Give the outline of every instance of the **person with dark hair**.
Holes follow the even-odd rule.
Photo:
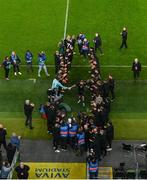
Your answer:
[[[16,77],[18,72],[19,75],[22,75],[22,72],[21,74],[19,66],[21,62],[21,61],[17,54],[16,54],[14,50],[11,54],[10,59],[12,65],[13,65],[14,74]]]
[[[67,142],[69,127],[68,129],[68,124],[67,123],[63,121],[60,126],[60,135],[61,149],[64,151],[68,150],[67,149]]]
[[[5,61],[3,61],[1,66],[3,66],[5,71],[5,79],[8,80],[9,80],[9,75],[11,64],[10,60],[8,56],[6,56],[4,60]]]
[[[127,38],[128,34],[127,29],[125,26],[120,34],[122,38],[122,43],[120,47],[120,49],[122,49],[124,45],[126,49],[127,47]]]
[[[97,52],[97,48],[100,52],[100,55],[104,55],[102,49],[101,50],[102,42],[102,41],[99,33],[96,33],[95,36],[94,41],[93,39],[95,52]]]
[[[34,104],[29,102],[31,101],[30,100],[26,100],[24,106],[24,113],[26,117],[25,126],[28,126],[29,124],[30,129],[33,129],[35,127],[32,127],[32,113],[34,108]]]
[[[6,128],[5,129],[1,123],[0,126],[0,148],[1,150],[1,145],[3,145],[6,150],[7,148],[6,141],[6,137],[7,133]]]
[[[25,58],[27,66],[27,72],[31,71],[32,73],[33,71],[32,63],[33,57],[33,55],[30,50],[27,50],[25,54]]]
[[[30,167],[26,165],[22,162],[20,162],[20,163],[15,169],[15,170],[17,174],[18,179],[28,179],[29,175],[29,173]]]
[[[92,158],[88,161],[89,167],[89,179],[97,179],[98,177],[98,160],[94,157]]]
[[[137,80],[140,76],[141,68],[141,64],[136,57],[132,65],[132,69],[134,77],[134,80]]]

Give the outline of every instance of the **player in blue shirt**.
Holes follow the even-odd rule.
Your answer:
[[[33,55],[30,50],[27,50],[25,54],[25,58],[27,66],[27,72],[32,71],[33,72],[32,62],[33,58]]]
[[[40,72],[41,74],[42,69],[44,69],[46,76],[50,76],[48,73],[45,63],[46,59],[46,55],[42,50],[41,54],[40,52],[38,56],[39,66],[38,73],[38,77],[41,77]]]

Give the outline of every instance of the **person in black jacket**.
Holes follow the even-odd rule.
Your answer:
[[[45,112],[47,119],[47,130],[49,134],[52,134],[52,129],[55,122],[56,116],[56,110],[55,105],[54,105],[50,103],[48,101],[44,107]]]
[[[6,141],[6,137],[7,133],[6,128],[5,129],[1,123],[0,126],[0,148],[1,150],[1,145],[3,145],[6,150],[7,148]]]
[[[113,101],[115,98],[114,87],[115,89],[115,81],[113,77],[111,76],[113,75],[109,75],[108,78],[109,91],[111,95],[111,100]]]
[[[59,148],[60,140],[60,124],[59,123],[55,123],[54,127],[53,128],[53,147],[55,151],[55,152],[59,153],[61,151],[57,148]]]
[[[28,126],[29,124],[30,129],[33,129],[32,124],[32,113],[34,108],[34,104],[29,102],[31,101],[30,100],[26,100],[24,106],[24,113],[26,117],[25,125]]]
[[[122,49],[124,45],[126,49],[127,47],[127,39],[128,33],[126,28],[125,26],[120,34],[122,38],[122,43],[120,47],[120,49]]]
[[[101,48],[102,44],[102,40],[101,39],[100,34],[96,33],[95,36],[94,41],[93,39],[95,51],[96,53],[97,49],[100,51],[100,55],[104,55],[102,49]]]
[[[140,75],[141,69],[141,64],[136,57],[132,65],[132,69],[134,76],[134,80],[138,79]]]
[[[16,167],[15,170],[17,174],[18,179],[28,179],[30,167],[26,165],[25,166],[23,162],[20,162],[19,166]]]
[[[4,60],[5,61],[3,61],[1,66],[3,66],[5,71],[5,79],[8,80],[9,80],[9,73],[11,65],[11,64],[10,60],[8,56],[6,56]]]

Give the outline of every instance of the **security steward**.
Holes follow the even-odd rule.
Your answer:
[[[60,129],[60,135],[61,149],[64,151],[66,151],[67,147],[67,143],[68,133],[68,124],[67,123],[63,121],[61,124]]]
[[[98,160],[94,157],[88,162],[89,166],[89,179],[97,179],[98,177]]]

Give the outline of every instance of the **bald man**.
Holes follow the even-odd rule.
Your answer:
[[[29,126],[30,129],[33,129],[35,127],[32,127],[32,113],[34,108],[34,104],[29,101],[31,100],[26,100],[24,106],[24,113],[26,117],[25,126]]]

